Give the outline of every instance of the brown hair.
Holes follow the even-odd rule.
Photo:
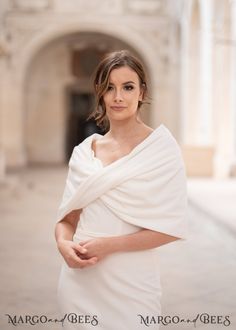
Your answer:
[[[117,51],[107,54],[99,64],[96,69],[94,75],[94,79],[93,83],[95,92],[95,108],[88,118],[89,119],[94,118],[97,124],[100,128],[107,129],[109,125],[109,121],[106,115],[105,105],[103,100],[103,96],[106,92],[108,88],[109,82],[109,78],[110,74],[113,69],[118,68],[125,66],[130,68],[137,73],[140,83],[140,87],[143,91],[143,99],[147,98],[147,86],[146,75],[142,65],[140,61],[127,50],[120,50],[122,51]],[[144,102],[143,101],[138,101],[138,111]]]

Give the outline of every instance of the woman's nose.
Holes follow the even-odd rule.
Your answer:
[[[123,98],[122,94],[120,90],[115,90],[114,100],[118,102],[123,100]]]

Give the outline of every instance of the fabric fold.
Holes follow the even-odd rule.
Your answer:
[[[144,228],[150,229],[181,238],[185,238],[187,233],[186,216],[187,199],[185,170],[180,148],[172,135],[163,124],[156,129],[127,155],[104,167],[100,161],[100,167],[95,161],[92,146],[93,139],[98,139],[103,137],[99,134],[94,134],[85,139],[82,143],[75,147],[69,162],[69,169],[65,187],[61,204],[58,211],[57,221],[61,220],[74,209],[83,209],[88,207],[98,199],[120,219],[125,222]]]

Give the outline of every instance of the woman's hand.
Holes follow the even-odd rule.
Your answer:
[[[70,268],[83,268],[88,266],[93,265],[97,262],[98,258],[94,256],[90,257],[87,256],[85,247],[82,247],[81,245],[70,240],[60,240],[58,243],[58,248],[65,261]]]
[[[83,254],[86,258],[91,258],[96,257],[98,261],[99,261],[104,258],[109,254],[112,253],[112,243],[110,238],[102,237],[99,238],[91,239],[90,240],[82,241],[79,243],[81,247],[85,248],[87,251],[87,252]]]
[[[119,252],[127,252],[138,251],[156,248],[162,245],[175,241],[180,238],[159,232],[147,229],[142,229],[134,233],[119,236],[101,237],[89,240],[83,241],[79,243],[82,247],[86,248],[87,252],[83,254],[86,258],[98,257],[97,258],[98,261],[102,259],[109,254]]]

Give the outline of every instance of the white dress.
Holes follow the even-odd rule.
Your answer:
[[[178,149],[168,130],[163,125],[155,130],[128,155],[108,166],[104,166],[94,155],[91,145],[94,138],[101,138],[100,134],[93,134],[76,147],[72,155],[66,186],[58,216],[58,221],[73,209],[83,208],[73,240],[77,242],[100,237],[117,236],[135,233],[143,228],[147,228],[169,234],[184,239],[186,226],[185,220],[186,200],[185,180],[183,166]],[[66,315],[63,329],[89,329],[114,330],[159,329],[159,325],[155,322],[161,314],[161,308],[160,301],[161,297],[160,274],[158,259],[158,248],[132,252],[118,252],[108,256],[94,265],[81,269],[71,269],[63,261],[58,288],[58,298],[62,315]],[[166,144],[160,151],[156,147],[161,140],[172,146],[166,155]],[[157,156],[145,163],[146,155],[153,152],[153,148]],[[162,179],[167,170],[167,180]],[[173,158],[173,149],[177,156]],[[179,197],[174,197],[177,191]],[[142,160],[144,165],[139,166]],[[162,195],[167,194],[167,199]],[[168,170],[168,162],[171,166]]]

